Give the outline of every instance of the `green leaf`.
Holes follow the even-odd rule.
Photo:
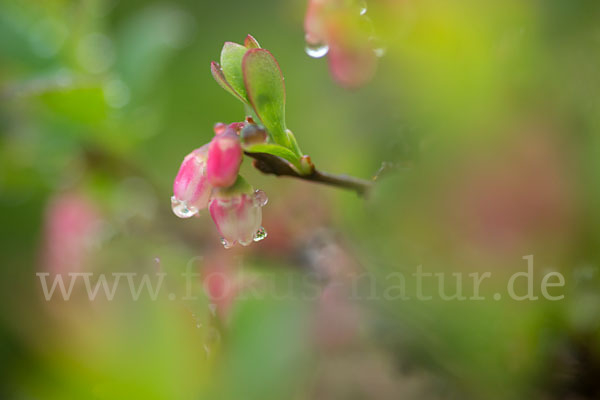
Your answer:
[[[247,48],[239,44],[231,42],[226,42],[223,47],[221,54],[221,65],[224,77],[234,91],[238,93],[240,97],[247,101],[248,95],[247,97],[242,69],[242,61],[245,54],[248,50]]]
[[[281,71],[277,62],[270,52],[264,49],[255,48],[247,51],[243,58],[242,68],[245,85],[247,93],[247,97],[263,124],[271,134],[274,141],[278,144],[291,149],[291,145],[285,127],[285,88]]]
[[[237,93],[229,83],[225,77],[223,73],[222,67],[217,63],[213,61],[211,64],[211,72],[216,82],[223,88],[244,103],[247,104],[246,99],[242,97],[239,93]]]
[[[295,136],[291,130],[287,129],[286,132],[291,147],[290,147],[298,156],[302,156],[303,155],[302,151],[301,151],[296,139]]]
[[[275,144],[262,143],[258,144],[255,144],[243,149],[247,152],[254,153],[266,153],[283,158],[297,167],[301,158],[289,149],[285,147]]]

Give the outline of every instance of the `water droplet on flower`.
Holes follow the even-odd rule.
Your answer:
[[[254,242],[258,242],[266,238],[267,236],[267,232],[264,227],[261,226],[256,232],[254,235],[254,239],[253,237]]]
[[[229,248],[233,247],[234,243],[235,242],[230,242],[226,239],[222,237],[220,240],[225,249],[229,249]]]
[[[268,198],[265,192],[261,190],[255,190],[254,195],[254,204],[259,207],[264,207],[268,202]]]
[[[329,48],[328,44],[320,43],[315,44],[307,43],[305,48],[306,54],[313,58],[321,58],[328,54]]]
[[[197,214],[198,210],[194,207],[188,207],[185,201],[182,201],[173,196],[172,195],[171,200],[172,209],[175,215],[180,218],[189,218]]]

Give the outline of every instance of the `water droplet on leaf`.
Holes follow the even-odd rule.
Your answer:
[[[307,43],[306,47],[305,48],[306,54],[313,58],[321,58],[328,54],[329,48],[330,47],[326,44],[322,43],[313,44]]]

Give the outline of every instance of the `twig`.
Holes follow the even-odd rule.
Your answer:
[[[361,196],[366,196],[373,184],[373,181],[358,178],[345,175],[338,175],[321,172],[315,168],[310,174],[303,175],[298,173],[286,160],[268,153],[255,153],[245,152],[245,154],[254,159],[254,165],[257,169],[266,174],[272,174],[278,176],[289,176],[305,180],[352,190]]]

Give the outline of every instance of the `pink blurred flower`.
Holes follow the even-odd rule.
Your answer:
[[[355,88],[363,85],[373,78],[377,64],[376,53],[372,42],[371,23],[364,15],[365,10],[358,1],[336,0],[309,0],[307,11],[304,23],[307,52],[314,57],[321,57],[328,53],[330,72],[337,83],[348,88]]]
[[[93,244],[97,233],[100,220],[100,215],[94,206],[85,198],[76,194],[62,194],[51,200],[46,211],[44,233],[44,247],[42,264],[45,270],[54,273],[76,272],[82,270],[86,263],[90,248]]]
[[[236,188],[227,190],[218,190],[211,200],[209,206],[209,210],[212,218],[221,234],[223,243],[227,249],[238,243],[246,247],[254,241],[259,241],[267,235],[261,226],[262,218],[262,212],[261,207],[266,204],[266,197],[262,191],[258,191],[254,192],[250,186],[244,182],[240,184],[236,183]],[[238,177],[238,182],[242,179]]]
[[[329,352],[346,349],[357,340],[359,333],[359,327],[362,319],[359,309],[350,300],[350,294],[348,288],[340,281],[334,282],[326,286],[322,291],[318,299],[313,328],[316,342],[320,350]]]
[[[330,71],[335,80],[341,85],[348,88],[353,88],[361,86],[371,80],[375,73],[377,62],[374,51],[370,45],[366,40],[353,40],[346,36],[343,29],[339,29],[337,25],[332,25],[330,29],[329,40],[329,65]]]
[[[175,179],[173,189],[174,194],[171,199],[173,212],[180,218],[188,218],[196,215],[199,211],[207,206],[212,188],[206,176],[206,165],[209,146],[204,145],[186,156]]]
[[[208,180],[212,186],[219,187],[230,187],[236,180],[242,160],[243,153],[239,138],[235,131],[231,128],[227,128],[224,132],[219,134],[214,137],[209,145],[208,152],[208,157],[206,169],[206,173]]]
[[[215,307],[215,314],[221,318],[226,317],[240,289],[236,278],[234,269],[230,267],[230,263],[226,261],[223,257],[213,257],[207,259],[205,268],[203,270],[203,285],[207,296],[210,302]]]
[[[574,195],[576,191],[574,174],[569,165],[570,161],[560,152],[561,146],[551,133],[535,127],[523,131],[514,139],[501,146],[495,146],[493,155],[484,154],[469,160],[455,173],[456,179],[448,193],[443,194],[445,211],[454,234],[458,233],[469,246],[476,244],[479,249],[498,254],[520,254],[533,248],[544,245],[558,249],[557,245],[548,246],[548,243],[566,243],[574,223]]]

